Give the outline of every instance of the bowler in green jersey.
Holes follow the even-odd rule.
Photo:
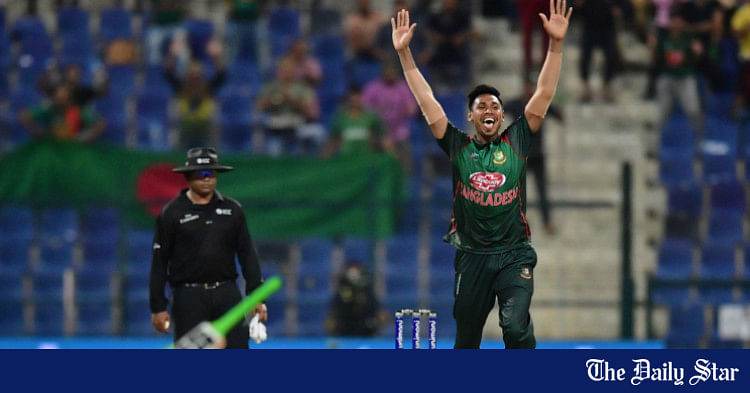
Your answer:
[[[530,231],[525,216],[525,168],[533,134],[539,129],[555,93],[561,69],[563,44],[572,11],[564,0],[550,0],[550,15],[539,14],[550,40],[550,46],[534,92],[521,116],[500,133],[504,117],[502,100],[497,89],[486,85],[478,85],[468,95],[468,119],[473,125],[477,135],[471,137],[450,123],[428,84],[417,68],[409,48],[416,24],[409,24],[409,11],[403,10],[391,19],[393,44],[399,56],[407,82],[437,142],[450,159],[453,173],[454,202],[450,228],[445,240],[457,249],[454,265],[456,273],[453,291],[455,299],[453,315],[458,326],[454,348],[480,348],[483,327],[496,299],[500,309],[499,319],[506,348],[535,348],[536,344],[529,309],[533,288],[533,270],[537,261],[536,254],[530,244]]]

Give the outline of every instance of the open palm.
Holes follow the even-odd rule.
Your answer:
[[[413,36],[416,24],[409,25],[409,12],[406,10],[399,11],[395,20],[391,17],[392,30],[392,39],[394,47],[397,51],[399,51],[407,48]]]
[[[550,15],[549,20],[544,14],[540,13],[540,17],[543,23],[543,27],[551,39],[562,40],[565,36],[567,32],[570,17],[572,13],[572,7],[567,9],[567,14],[565,11],[567,7],[567,0],[550,0]]]

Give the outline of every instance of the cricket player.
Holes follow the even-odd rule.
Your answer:
[[[445,112],[435,98],[430,87],[416,66],[409,47],[417,24],[410,24],[408,11],[402,9],[395,19],[391,19],[393,44],[398,54],[408,84],[437,142],[450,158],[453,173],[454,201],[450,230],[444,239],[457,248],[455,259],[454,316],[458,327],[454,348],[479,348],[484,325],[497,297],[500,309],[499,319],[506,348],[535,348],[536,344],[529,309],[533,288],[533,270],[538,259],[530,243],[530,231],[524,214],[525,178],[526,159],[533,135],[540,127],[554,96],[561,70],[563,42],[572,12],[565,0],[550,0],[550,15],[539,14],[550,41],[547,57],[542,67],[534,93],[526,105],[522,115],[500,133],[504,118],[502,101],[498,89],[485,85],[476,86],[468,95],[468,119],[474,126],[477,135],[470,136],[458,129],[447,120]]]

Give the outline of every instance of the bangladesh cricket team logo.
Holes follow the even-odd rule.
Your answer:
[[[493,163],[500,165],[504,164],[506,160],[507,159],[502,150],[498,150],[493,153]]]
[[[470,181],[473,187],[477,190],[485,192],[491,192],[502,186],[506,180],[506,176],[499,173],[477,172],[470,175]]]

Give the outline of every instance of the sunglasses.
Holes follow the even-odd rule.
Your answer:
[[[199,171],[195,171],[191,176],[192,179],[203,179],[207,177],[209,178],[213,178],[216,176],[214,171],[212,170],[201,170]]]

